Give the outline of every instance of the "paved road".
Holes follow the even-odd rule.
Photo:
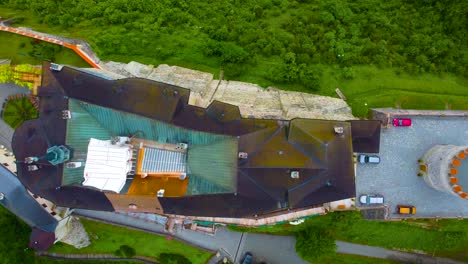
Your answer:
[[[371,257],[377,258],[390,259],[398,261],[405,263],[413,263],[436,264],[462,264],[467,262],[456,261],[451,259],[445,258],[433,257],[429,255],[390,250],[382,248],[369,246],[350,243],[341,241],[336,241],[338,248],[337,252],[341,253],[361,255]]]
[[[307,264],[295,252],[295,238],[292,236],[275,236],[263,234],[231,232],[225,228],[218,229],[215,235],[207,235],[202,233],[189,230],[185,230],[178,228],[175,233],[174,236],[185,241],[192,243],[213,251],[219,251],[222,255],[218,258],[213,258],[208,264],[213,264],[223,256],[227,256],[236,261],[233,263],[239,263],[246,252],[252,252],[256,262],[264,261],[270,264],[282,264],[286,263],[295,264]],[[402,262],[421,263],[436,263],[459,264],[464,263],[448,259],[431,257],[431,256],[385,249],[381,248],[349,243],[340,241],[337,241],[337,252],[341,253],[361,255],[371,257],[397,260]],[[167,234],[162,225],[125,215],[108,212],[76,209],[73,211],[77,214],[89,217],[146,230],[163,234]]]

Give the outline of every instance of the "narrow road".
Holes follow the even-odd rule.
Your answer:
[[[337,247],[337,252],[342,253],[359,255],[377,258],[388,259],[399,261],[405,263],[412,263],[435,264],[467,264],[464,262],[458,261],[446,258],[434,257],[426,254],[422,254],[399,251],[395,250],[391,250],[378,247],[363,245],[340,241],[336,241]]]
[[[308,264],[304,261],[295,253],[295,237],[291,236],[277,236],[264,234],[232,232],[225,228],[219,228],[214,235],[209,235],[193,231],[178,228],[173,236],[180,239],[207,249],[220,252],[221,256],[217,258],[215,256],[208,264],[215,263],[224,256],[226,256],[238,264],[246,252],[250,252],[254,255],[255,261],[259,262],[263,261],[270,264],[282,264],[286,263],[297,264]],[[460,264],[467,263],[444,258],[433,257],[428,255],[391,250],[382,248],[350,243],[341,241],[336,241],[338,253],[352,254],[385,259],[390,259],[402,262],[420,263],[429,264],[435,263]],[[126,226],[142,229],[158,233],[167,233],[162,225],[125,215],[109,212],[75,209],[75,214]]]

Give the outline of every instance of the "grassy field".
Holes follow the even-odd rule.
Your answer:
[[[228,227],[232,230],[243,232],[253,232],[268,233],[278,235],[291,235],[300,230],[306,228],[315,228],[319,227],[332,230],[333,234],[336,239],[355,243],[388,248],[393,249],[399,249],[411,251],[418,250],[434,255],[458,259],[468,261],[468,219],[460,220],[422,220],[394,222],[390,221],[368,221],[361,218],[358,212],[336,212],[321,216],[312,217],[302,224],[297,226],[286,224],[256,228],[247,228],[236,226]]]
[[[424,74],[413,76],[401,73],[399,75],[396,70],[391,68],[381,69],[371,66],[357,66],[353,68],[356,77],[351,80],[344,80],[336,76],[338,70],[331,68],[325,70],[321,80],[321,87],[318,93],[330,96],[336,96],[335,89],[339,88],[347,98],[347,102],[352,107],[354,116],[365,117],[370,108],[395,107],[399,107],[403,109],[425,109],[442,110],[448,108],[456,110],[468,110],[468,80],[448,74],[443,74],[439,76],[431,74]]]
[[[91,239],[91,245],[81,249],[77,249],[71,246],[62,243],[58,243],[49,250],[50,252],[86,254],[87,253],[106,253],[113,254],[122,245],[128,245],[136,250],[136,255],[148,256],[157,259],[160,253],[165,253],[180,254],[189,259],[193,264],[204,263],[211,257],[211,253],[195,248],[175,240],[169,240],[165,237],[115,226],[87,220],[81,220]]]
[[[274,83],[267,78],[269,71],[283,62],[279,56],[265,57],[259,54],[253,63],[246,63],[240,75],[233,74],[229,69],[225,69],[225,79],[236,80],[255,83],[263,87],[274,86],[285,90],[298,91],[336,97],[335,88],[339,88],[346,96],[355,116],[367,117],[369,108],[386,107],[398,107],[404,109],[432,109],[439,110],[443,109],[468,110],[468,79],[450,74],[424,74],[410,75],[406,74],[399,68],[381,68],[374,66],[353,66],[349,68],[350,73],[344,79],[343,68],[331,65],[316,65],[322,73],[319,80],[320,88],[315,91],[309,90],[300,85]],[[218,78],[221,64],[219,57],[206,57],[200,49],[200,40],[190,33],[184,31],[164,32],[158,33],[158,43],[147,43],[154,52],[150,55],[144,53],[129,55],[125,51],[125,45],[113,44],[111,39],[107,42],[99,41],[99,29],[83,22],[76,26],[65,30],[59,27],[50,27],[41,23],[28,11],[19,11],[1,7],[0,16],[5,17],[23,17],[24,21],[14,26],[27,26],[43,32],[84,39],[90,42],[96,52],[101,53],[101,59],[118,61],[122,62],[137,61],[145,64],[158,65],[162,63],[190,68],[212,73]],[[0,57],[13,57],[14,61],[30,63],[40,63],[36,58],[26,57],[21,54],[28,54],[29,45],[19,49],[19,44],[25,41],[20,37],[5,36],[6,33],[0,33]],[[56,56],[58,63],[69,64],[84,68],[85,62],[68,50],[64,50]],[[110,54],[100,51],[103,45],[115,46],[114,53]],[[107,31],[125,34],[122,28],[118,26],[110,26]],[[8,44],[4,40],[8,37]]]
[[[31,42],[33,40],[30,38],[11,33],[5,32],[0,32],[0,59],[11,59],[13,64],[27,64],[38,65],[42,64],[42,59],[34,57],[29,54],[33,49]],[[55,62],[57,63],[71,65],[79,67],[91,67],[73,51],[66,48],[61,48],[60,51],[55,54]]]

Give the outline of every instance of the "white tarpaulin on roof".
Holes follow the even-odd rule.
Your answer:
[[[132,150],[131,145],[125,144],[117,144],[113,145],[110,140],[100,140],[91,138],[88,147],[87,157],[84,172],[85,181],[83,183],[84,186],[89,186],[104,190],[113,191],[119,193],[124,186],[127,178],[127,174],[131,169],[131,164]]]

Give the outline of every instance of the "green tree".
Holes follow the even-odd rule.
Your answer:
[[[0,83],[7,83],[12,81],[13,79],[13,72],[10,65],[0,65]]]
[[[325,256],[334,255],[336,251],[336,247],[335,240],[332,236],[328,230],[319,228],[307,228],[296,233],[296,246],[295,244],[296,251],[304,260],[313,261]]]

